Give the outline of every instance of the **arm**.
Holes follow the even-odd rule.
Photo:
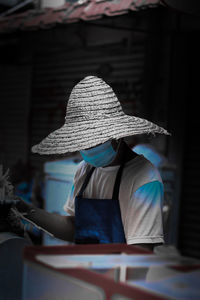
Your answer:
[[[74,217],[72,216],[62,216],[54,213],[50,213],[44,210],[28,204],[21,200],[15,206],[21,217],[27,220],[56,237],[57,238],[71,242],[73,242],[74,238],[74,233],[75,229],[74,224]]]
[[[133,193],[130,204],[128,210],[126,220],[126,226],[127,230],[126,234],[127,238],[127,243],[129,244],[141,246],[150,249],[148,250],[153,250],[154,247],[164,242],[163,237],[162,207],[163,192],[163,188],[162,183],[157,181],[153,181],[146,184],[140,187]]]

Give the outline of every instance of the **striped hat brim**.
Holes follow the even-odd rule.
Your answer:
[[[169,133],[163,128],[147,120],[133,116],[127,115],[126,114],[110,118],[101,119],[93,121],[83,121],[77,124],[72,122],[64,124],[61,128],[56,130],[48,135],[42,142],[32,147],[32,152],[42,154],[62,154],[70,152],[74,152],[86,149],[97,145],[105,142],[109,140],[136,135],[145,134],[162,134],[169,135]]]

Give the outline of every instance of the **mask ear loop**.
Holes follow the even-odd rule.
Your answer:
[[[117,146],[116,151],[117,154],[120,147],[123,140],[123,138],[120,138],[120,139]]]
[[[120,148],[123,138],[122,137],[118,143],[116,150],[114,148],[112,144],[111,143],[112,147],[116,153],[115,158],[117,156],[119,148]],[[115,157],[114,159],[112,161],[114,161]],[[113,162],[111,162],[111,163],[112,163]]]
[[[120,147],[124,139],[122,138],[120,138],[120,140],[117,146],[116,153],[117,154]],[[125,164],[125,157],[123,154],[122,159],[122,164]]]

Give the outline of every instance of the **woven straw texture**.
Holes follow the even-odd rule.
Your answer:
[[[144,119],[133,116],[127,115],[122,111],[122,108],[120,103],[112,88],[101,79],[95,76],[87,76],[74,87],[69,98],[64,125],[60,128],[51,133],[43,140],[39,144],[32,147],[32,152],[42,154],[61,154],[78,151],[92,147],[112,139],[118,139],[123,137],[144,134],[169,134],[164,128],[160,127],[155,124]]]

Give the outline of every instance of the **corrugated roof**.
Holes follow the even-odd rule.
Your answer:
[[[81,20],[87,21],[101,18],[104,16],[114,16],[128,13],[130,11],[137,11],[146,8],[158,6],[160,1],[158,0],[112,0],[114,1],[106,0],[80,0],[74,3],[66,2],[63,6],[56,8],[47,8],[39,11],[35,10],[29,10],[25,12],[19,14],[15,14],[10,16],[4,17],[0,20],[0,33],[11,32],[18,30],[35,30],[41,28],[49,28],[58,24],[72,23],[77,22]]]

